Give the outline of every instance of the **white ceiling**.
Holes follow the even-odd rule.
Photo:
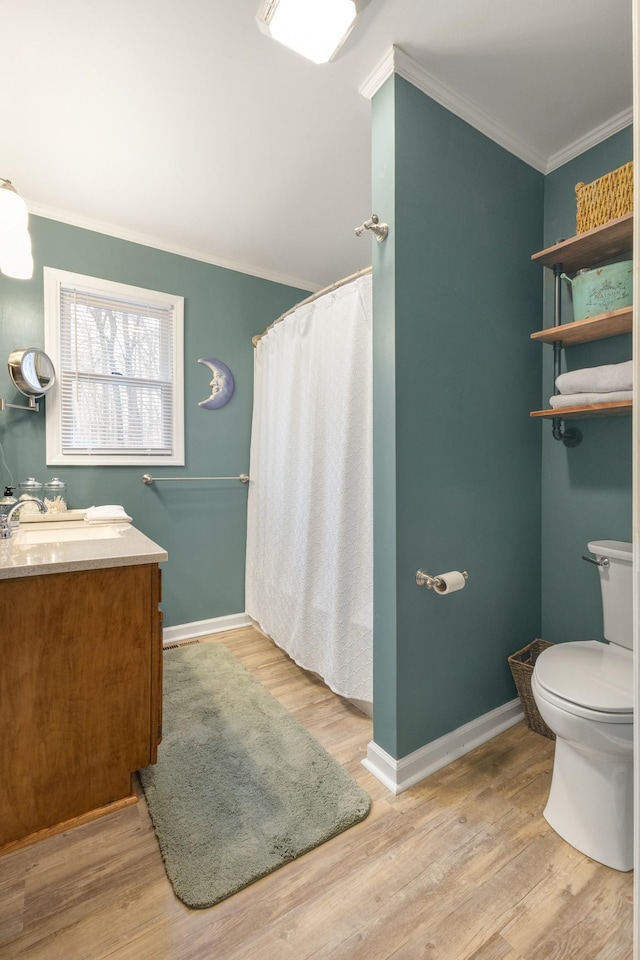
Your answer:
[[[263,35],[254,22],[259,0],[0,0],[0,176],[10,178],[33,212],[315,290],[371,262],[371,239],[354,237],[354,227],[370,216],[370,102],[359,92],[395,44],[434,95],[444,93],[460,111],[537,168],[546,171],[627,122],[632,104],[631,0],[370,0],[335,62],[317,67]]]

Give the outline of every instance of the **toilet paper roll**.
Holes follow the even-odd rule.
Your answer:
[[[451,571],[443,574],[439,574],[437,578],[439,583],[434,585],[435,592],[439,594],[444,595],[463,589],[466,584],[466,579],[460,571]]]

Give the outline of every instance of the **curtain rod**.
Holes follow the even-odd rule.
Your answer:
[[[372,267],[370,266],[358,271],[331,284],[312,294],[286,311],[266,328],[262,334],[256,335],[252,338],[252,343],[255,348],[258,343],[274,326],[282,321],[300,307],[309,304],[320,297],[339,288],[344,285],[372,272]]]

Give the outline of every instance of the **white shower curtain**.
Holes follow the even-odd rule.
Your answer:
[[[348,698],[372,701],[372,339],[371,276],[367,274],[299,308],[272,328],[258,343],[255,354],[254,404],[251,442],[246,574],[246,611],[270,637],[301,666],[320,675],[333,691]]]

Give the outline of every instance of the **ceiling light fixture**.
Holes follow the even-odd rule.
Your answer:
[[[0,271],[7,276],[18,279],[31,279],[33,272],[33,261],[30,236],[28,230],[28,213],[26,205],[9,180],[0,177]]]
[[[370,0],[262,0],[257,18],[260,29],[274,39],[318,64],[327,62],[333,59],[351,31],[358,15]]]

